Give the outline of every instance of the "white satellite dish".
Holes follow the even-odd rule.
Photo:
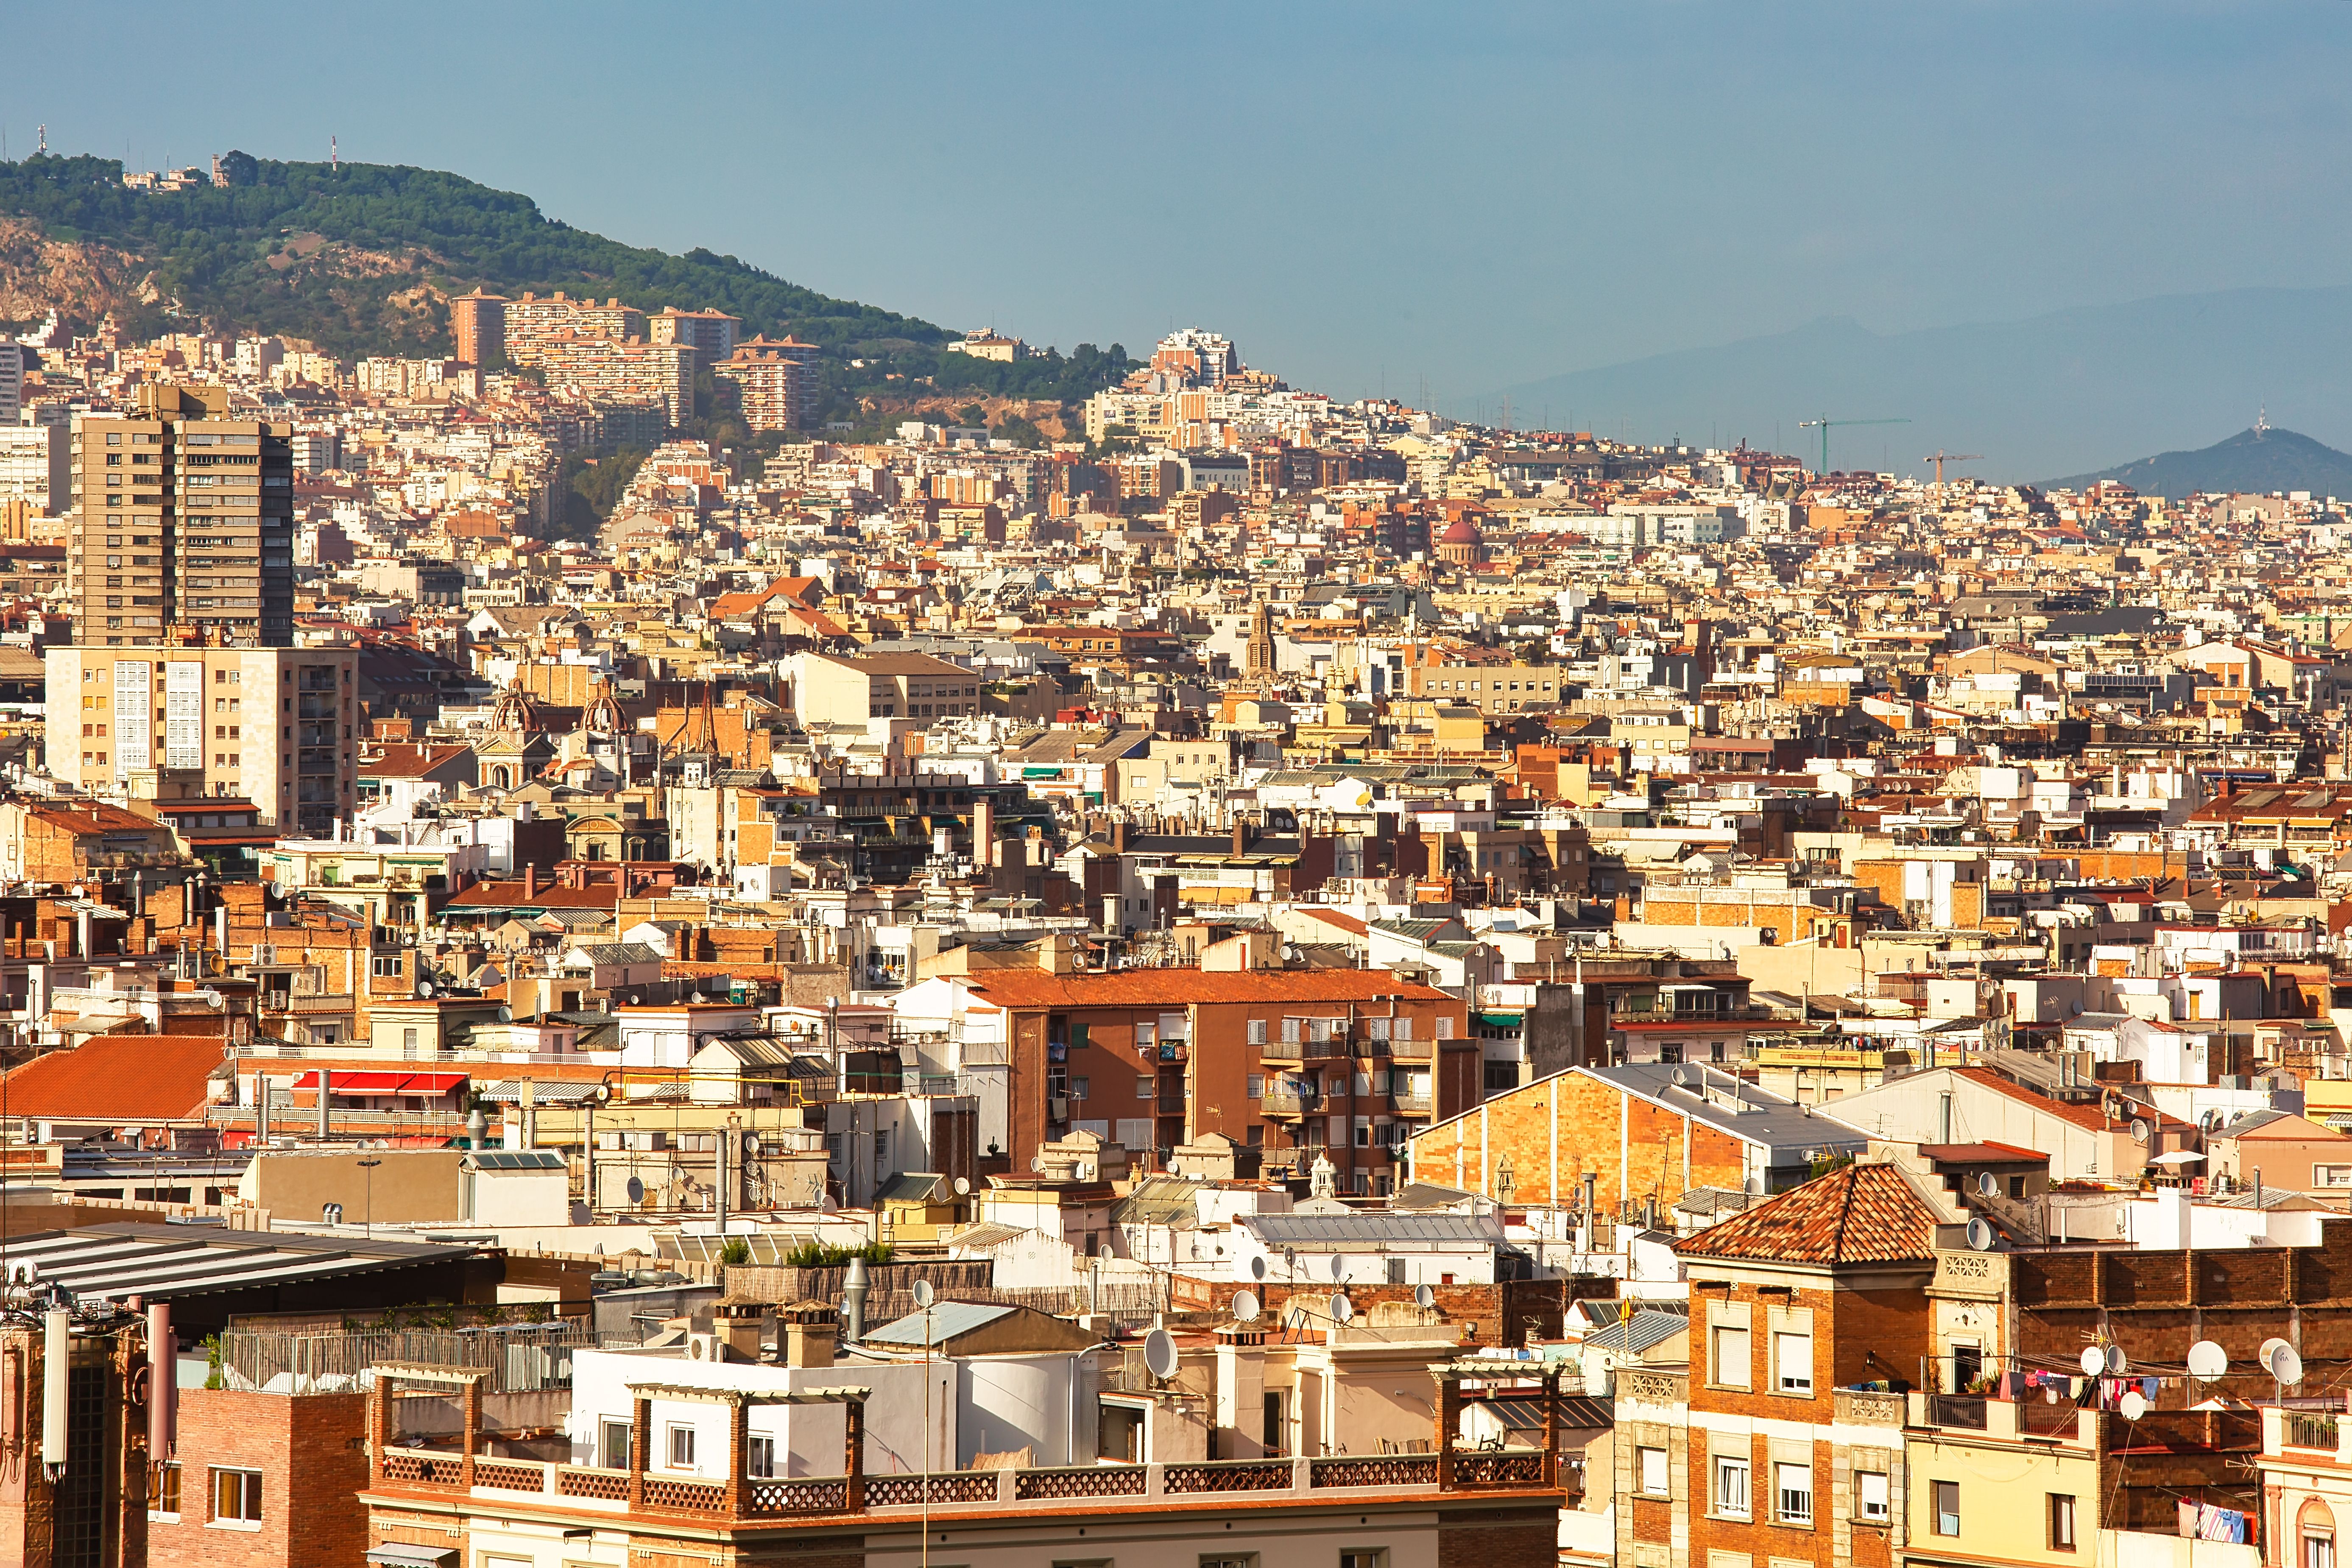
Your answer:
[[[2118,1412],[2127,1422],[2136,1422],[2145,1415],[2148,1407],[2147,1401],[2140,1392],[2135,1389],[2126,1393],[2118,1402]]]
[[[1978,1191],[1980,1195],[1988,1197],[1995,1197],[1999,1195],[2000,1185],[1998,1178],[1993,1173],[1986,1172],[1980,1173],[1978,1179]]]
[[[2222,1346],[2210,1340],[2202,1340],[2191,1346],[2187,1357],[2187,1369],[2190,1376],[2205,1381],[2215,1381],[2224,1376],[2228,1369],[2228,1357]]]
[[[2085,1376],[2095,1377],[2102,1374],[2105,1368],[2105,1352],[2101,1346],[2094,1345],[2085,1348],[2078,1361]]]
[[[1425,1310],[1433,1306],[1435,1298],[1433,1289],[1425,1283],[1416,1288],[1414,1297],[1416,1306]]]
[[[1178,1367],[1178,1353],[1174,1341],[1165,1331],[1155,1329],[1147,1335],[1144,1345],[1144,1357],[1147,1369],[1153,1377],[1164,1380],[1174,1377]]]
[[[1236,1293],[1233,1300],[1232,1306],[1233,1314],[1237,1321],[1244,1323],[1255,1322],[1262,1310],[1259,1300],[1255,1293],[1245,1289]]]
[[[1330,1259],[1329,1269],[1332,1279],[1336,1281],[1343,1279],[1345,1272],[1345,1261],[1343,1256],[1335,1254]]]
[[[918,1309],[929,1309],[933,1303],[936,1297],[935,1289],[928,1279],[917,1279],[912,1288],[912,1297]]]
[[[2136,1142],[2144,1145],[2149,1142],[2153,1131],[2152,1125],[2146,1119],[2134,1119],[2130,1125],[2131,1135]]]
[[[1351,1321],[1355,1313],[1351,1302],[1344,1293],[1335,1293],[1330,1300],[1329,1315],[1335,1322],[1344,1325]]]
[[[1045,1169],[1045,1163],[1042,1154],[1033,1154],[1029,1168],[1033,1173],[1042,1173]]]
[[[2126,1373],[2129,1363],[2126,1356],[2119,1345],[2110,1344],[2105,1349],[2105,1370],[2109,1376],[2120,1376]]]
[[[2271,1370],[2277,1352],[2283,1349],[2289,1348],[2288,1342],[2279,1337],[2274,1336],[2263,1340],[2256,1352],[2256,1362],[2265,1371]]]
[[[634,1204],[640,1203],[644,1200],[646,1190],[642,1178],[631,1175],[626,1184],[626,1190],[630,1202]]]
[[[953,1188],[958,1196],[968,1196],[971,1190],[971,1184],[968,1177],[959,1175],[954,1180]]]
[[[1970,1248],[1980,1252],[1992,1250],[1998,1238],[1992,1225],[1980,1216],[1969,1218],[1966,1229],[1967,1240]]]
[[[2282,1384],[2297,1384],[2302,1380],[2304,1370],[2300,1355],[2291,1345],[2282,1344],[2273,1354],[2268,1363],[2269,1368],[2275,1381]]]
[[[1262,1256],[1253,1256],[1249,1260],[1249,1269],[1253,1279],[1261,1281],[1265,1278],[1267,1270],[1265,1258]]]

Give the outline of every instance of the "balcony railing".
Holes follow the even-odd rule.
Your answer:
[[[386,1447],[377,1458],[378,1484],[389,1490],[453,1494],[474,1490],[540,1499],[553,1506],[596,1513],[634,1513],[716,1521],[912,1512],[925,1507],[954,1514],[1070,1500],[1144,1509],[1164,1507],[1169,1499],[1248,1493],[1262,1498],[1371,1490],[1437,1494],[1441,1460],[1435,1454],[1282,1458],[1147,1465],[1100,1465],[941,1473],[927,1478],[900,1474],[871,1477],[743,1478],[731,1488],[726,1480],[477,1456],[471,1465],[450,1449]],[[1460,1450],[1451,1457],[1456,1489],[1581,1489],[1581,1471],[1571,1457],[1563,1458],[1554,1476],[1541,1449]]]
[[[2339,1417],[2333,1413],[2294,1410],[2282,1412],[2282,1441],[2286,1447],[2333,1451],[2338,1447]]]
[[[1392,1093],[1391,1100],[1394,1110],[1400,1114],[1427,1116],[1433,1114],[1433,1102],[1429,1091],[1412,1091],[1401,1090]]]
[[[1261,1099],[1261,1114],[1267,1116],[1297,1116],[1318,1112],[1323,1108],[1324,1100],[1320,1095],[1300,1093],[1297,1090],[1269,1088]]]
[[[1260,1046],[1261,1060],[1273,1062],[1298,1062],[1339,1059],[1350,1054],[1345,1038],[1319,1040],[1268,1040]]]

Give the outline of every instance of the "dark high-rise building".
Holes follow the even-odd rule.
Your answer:
[[[88,415],[76,423],[73,457],[74,486],[68,566],[76,643],[85,647],[121,647],[194,638],[233,647],[291,647],[293,500],[289,426],[228,417],[225,388],[143,386],[135,415]]]

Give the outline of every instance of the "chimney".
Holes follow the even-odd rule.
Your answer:
[[[1114,824],[1112,831],[1112,847],[1115,854],[1124,855],[1128,851],[1129,831],[1129,823],[1122,817]]]
[[[1245,820],[1236,818],[1233,825],[1232,832],[1231,853],[1236,857],[1245,853],[1249,840],[1249,826]]]
[[[778,1319],[784,1364],[798,1368],[828,1368],[834,1366],[839,1330],[838,1315],[833,1308],[821,1302],[806,1302],[779,1310]]]
[[[761,1358],[762,1321],[765,1310],[764,1304],[756,1300],[736,1299],[719,1300],[713,1308],[713,1332],[727,1361],[758,1362]]]
[[[523,896],[526,900],[534,899],[537,889],[535,863],[527,861],[524,867],[523,888]]]

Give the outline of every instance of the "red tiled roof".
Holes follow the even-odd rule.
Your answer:
[[[481,881],[470,886],[449,900],[450,906],[502,909],[520,908],[543,909],[569,908],[611,910],[617,907],[619,889],[614,884],[597,888],[572,888],[557,885],[543,885],[526,897],[522,880]]]
[[[188,1119],[200,1115],[208,1100],[207,1078],[225,1059],[222,1036],[146,1035],[102,1035],[77,1047],[41,1055],[7,1073],[0,1083],[8,1116],[100,1121],[117,1124]]]
[[[1932,1260],[1936,1214],[1895,1165],[1880,1163],[1851,1166],[1805,1184],[1675,1245],[1682,1256],[1805,1264],[1861,1264]]]
[[[1298,911],[1356,936],[1368,935],[1368,923],[1361,920],[1336,910],[1310,908],[1303,908]]]
[[[1455,1001],[1446,992],[1402,981],[1387,970],[1221,971],[1166,968],[1065,975],[1042,971],[992,970],[966,981],[976,997],[1005,1008],[1072,1007],[1178,1007],[1189,1003],[1342,1004],[1395,997],[1412,1000]]]

